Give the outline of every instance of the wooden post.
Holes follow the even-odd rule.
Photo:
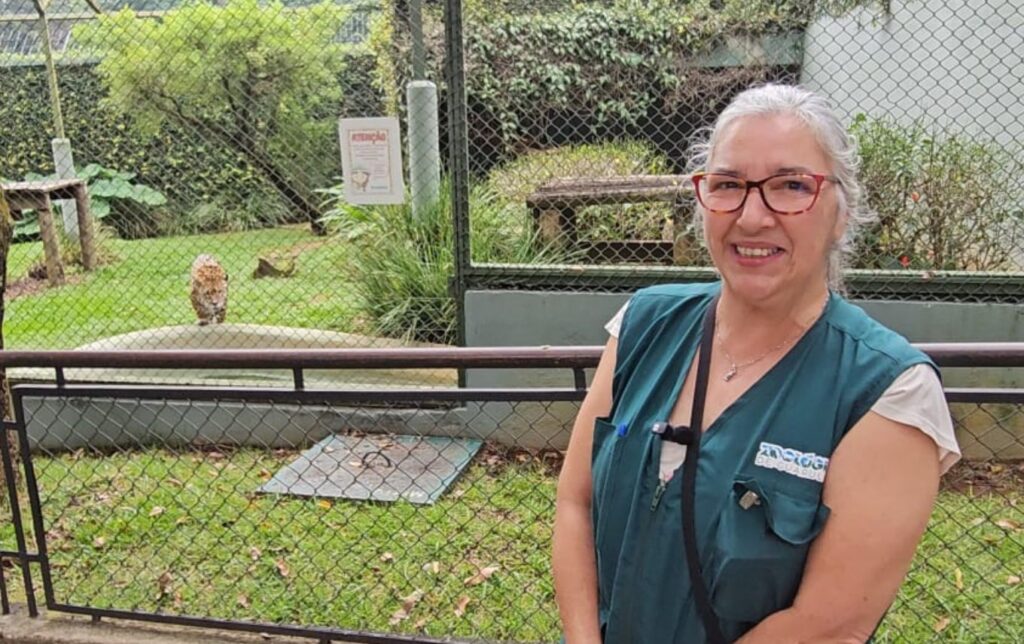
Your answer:
[[[4,346],[4,333],[5,299],[4,295],[6,290],[8,254],[13,236],[13,220],[4,193],[0,189],[0,351]],[[0,420],[14,420],[13,408],[10,391],[5,369],[0,368]],[[10,451],[11,462],[14,466],[14,477],[17,481],[19,456],[18,435],[10,431],[8,444]],[[6,477],[0,476],[0,488],[4,489],[0,497],[0,506],[4,505],[9,497],[6,482]],[[6,427],[0,426],[0,431],[8,431]],[[4,467],[0,465],[0,475]]]
[[[37,214],[44,249],[48,280],[51,286],[61,286],[64,282],[64,272],[52,209],[52,205],[49,195],[45,195]]]
[[[694,203],[692,199],[680,195],[673,200],[672,217],[673,239],[673,264],[680,266],[696,266],[701,255],[701,246],[692,228]]]
[[[538,232],[538,236],[543,245],[561,245],[564,240],[561,222],[561,214],[559,210],[548,208],[542,209],[535,206],[532,210],[534,219]]]
[[[91,214],[89,208],[89,199],[84,183],[75,187],[74,191],[78,222],[79,240],[81,245],[82,263],[85,270],[90,271],[94,269],[97,264]]]

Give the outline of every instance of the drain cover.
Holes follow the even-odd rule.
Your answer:
[[[405,500],[417,504],[433,504],[456,479],[481,447],[482,442],[476,439],[393,435],[332,435],[320,441],[278,472],[258,490],[265,493],[381,501]]]

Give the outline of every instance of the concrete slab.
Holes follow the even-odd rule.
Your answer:
[[[0,616],[0,642],[7,644],[268,644],[309,644],[312,640],[308,638],[185,627],[121,620],[105,620],[95,624],[87,617],[45,612],[36,618],[29,617],[22,606],[15,606],[12,615]],[[342,644],[342,640],[331,640],[336,644]]]
[[[335,435],[326,437],[277,473],[260,488],[259,492],[323,498],[337,498],[393,502],[403,500],[416,504],[434,504],[458,477],[482,445],[482,441],[474,439],[380,434],[374,435]]]
[[[207,326],[183,325],[153,328],[102,339],[76,348],[85,351],[247,349],[383,348],[421,348],[443,346],[378,337],[313,329],[243,324],[220,324]],[[218,370],[98,369],[69,369],[64,372],[68,382],[96,382],[120,384],[157,384],[176,385],[290,387],[293,383],[291,370],[251,369]],[[351,389],[455,387],[457,383],[457,371],[453,369],[382,369],[376,370],[305,370],[306,388]],[[18,368],[7,370],[12,382],[53,382],[53,369]]]

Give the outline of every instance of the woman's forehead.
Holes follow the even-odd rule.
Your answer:
[[[809,126],[795,116],[787,114],[771,114],[741,117],[725,126],[719,135],[709,157],[710,170],[743,173],[757,171],[772,173],[793,171],[804,172],[829,172],[831,163]]]

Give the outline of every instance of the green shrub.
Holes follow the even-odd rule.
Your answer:
[[[541,186],[553,180],[577,177],[606,177],[637,174],[665,174],[671,171],[667,160],[661,153],[639,141],[626,141],[563,147],[529,152],[490,172],[487,184],[493,191],[511,204],[525,207],[526,198]],[[581,208],[577,214],[577,228],[580,239],[596,241],[605,240],[650,240],[661,239],[666,220],[671,220],[672,208],[670,204],[661,203],[605,205]]]
[[[353,245],[352,264],[339,269],[354,273],[354,289],[363,315],[374,333],[416,341],[452,344],[455,340],[456,310],[451,285],[455,257],[450,184],[445,180],[437,205],[414,218],[410,204],[387,206],[353,206],[344,201],[340,187],[329,191],[331,207],[324,218],[327,225],[344,243]],[[555,253],[538,245],[522,210],[510,205],[485,186],[477,186],[470,190],[470,209],[473,214],[472,245],[475,260],[481,262],[533,263],[556,260]]]
[[[73,27],[77,46],[102,56],[97,69],[109,93],[105,103],[117,112],[126,115],[140,133],[153,135],[168,121],[210,137],[248,162],[300,217],[315,223],[321,215],[312,188],[327,183],[323,160],[335,157],[334,116],[342,95],[338,81],[346,45],[334,42],[351,9],[329,2],[288,10],[278,2],[261,3],[256,0],[230,0],[222,7],[203,2],[189,3],[164,14],[159,21],[140,19],[128,8]]]
[[[880,219],[863,237],[857,256],[859,268],[899,268],[942,270],[1014,270],[1014,253],[1018,253],[1024,241],[1024,166],[1023,158],[993,143],[970,139],[962,135],[944,135],[918,121],[908,125],[900,125],[888,119],[871,119],[859,114],[850,128],[859,143],[862,160],[861,177],[868,190],[868,203]]]
[[[552,2],[534,3],[503,1],[468,3],[465,14],[466,91],[473,170],[481,173],[525,150],[624,137],[647,139],[661,147],[680,168],[687,136],[693,129],[711,120],[733,93],[751,82],[784,76],[787,70],[770,67],[730,68],[694,68],[691,62],[728,38],[746,35],[756,36],[803,28],[814,5],[803,0],[725,0],[720,8],[711,0],[660,2],[621,1],[604,3]],[[380,13],[370,43],[377,57],[377,81],[385,88],[400,88],[410,76],[410,34],[403,22],[394,18],[393,0],[391,9]],[[424,29],[427,46],[427,76],[439,83],[444,100],[443,29],[439,7],[425,6]],[[398,115],[402,109],[402,96],[393,90],[386,105]]]

